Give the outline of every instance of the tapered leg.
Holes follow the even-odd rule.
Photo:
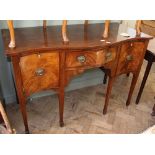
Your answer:
[[[127,107],[130,103],[133,92],[138,78],[139,73],[135,74],[133,74],[133,76],[130,88],[127,101],[126,104]]]
[[[148,62],[144,75],[140,88],[139,92],[138,93],[137,99],[136,100],[136,104],[138,104],[140,100],[144,87],[148,77],[152,64],[152,62]]]
[[[65,81],[65,75],[64,64],[61,62],[65,62],[65,52],[60,52],[60,65],[59,63],[60,69],[60,73],[61,73],[60,77],[60,81],[59,96],[59,119],[60,127],[63,127],[64,125],[63,119],[64,107],[64,95]]]
[[[107,89],[105,100],[105,106],[104,104],[103,114],[106,114],[107,112],[108,105],[111,92],[114,80],[115,80],[115,77],[109,77],[109,79]]]
[[[154,104],[151,115],[154,116],[155,116],[155,104]]]
[[[25,100],[21,101],[19,97],[20,107],[20,108],[22,115],[23,119],[25,128],[25,133],[28,134],[29,132],[28,124],[27,117],[26,107],[26,103]]]
[[[22,114],[23,119],[25,128],[25,133],[29,133],[29,131],[27,119],[26,104],[26,99],[25,99],[23,87],[22,82],[21,71],[19,66],[19,62],[20,58],[16,56],[17,57],[12,57],[12,59],[11,57],[14,71],[14,76],[16,84],[16,87],[18,98],[19,103],[21,112]]]
[[[60,127],[63,127],[64,125],[63,117],[64,107],[64,89],[60,89],[59,94],[59,119]]]

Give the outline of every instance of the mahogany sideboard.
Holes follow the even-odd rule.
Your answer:
[[[144,57],[149,41],[153,37],[142,33],[137,36],[135,30],[117,23],[110,23],[110,31],[108,37],[104,39],[102,37],[104,24],[91,24],[86,27],[82,25],[68,25],[67,30],[70,40],[68,44],[64,44],[61,38],[61,26],[49,26],[45,29],[42,27],[16,28],[15,31],[16,48],[9,48],[8,46],[10,39],[9,30],[2,30],[2,34],[5,48],[5,54],[10,57],[13,65],[14,76],[16,85],[17,93],[25,127],[25,132],[29,134],[26,109],[26,99],[32,94],[43,90],[52,89],[58,92],[59,102],[60,127],[64,126],[63,116],[64,110],[64,89],[72,78],[88,69],[101,67],[107,70],[109,78],[103,111],[103,114],[106,114],[113,83],[118,75],[129,73],[133,73],[133,77],[126,105],[129,106],[134,88],[135,87]],[[125,37],[119,34],[123,32],[129,33],[129,37]]]

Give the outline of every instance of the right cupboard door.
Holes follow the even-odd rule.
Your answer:
[[[146,45],[144,41],[129,41],[131,42],[126,42],[122,44],[119,58],[117,70],[116,74],[118,75],[121,74],[130,72],[134,72],[137,71],[137,70],[140,66],[141,65],[144,58],[145,52],[145,47]]]

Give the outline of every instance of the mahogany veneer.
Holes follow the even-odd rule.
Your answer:
[[[28,96],[32,94],[41,90],[44,90],[52,88],[58,88],[59,84],[59,53],[57,52],[51,52],[47,53],[44,53],[28,55],[23,57],[21,57],[19,65],[20,65],[22,78],[23,84],[23,90],[26,96]],[[52,72],[51,70],[52,68]]]
[[[61,38],[61,26],[52,26],[45,29],[41,27],[29,28],[19,28],[15,29],[16,39],[16,47],[12,49],[8,48],[9,40],[9,30],[4,30],[2,31],[5,48],[5,52],[7,56],[11,57],[15,78],[18,97],[23,118],[26,132],[29,132],[26,110],[26,98],[36,92],[47,89],[53,89],[58,92],[59,100],[60,127],[64,125],[63,119],[64,105],[64,88],[69,83],[70,79],[88,69],[93,68],[101,67],[105,69],[109,76],[109,80],[103,112],[106,115],[110,95],[113,83],[117,77],[121,74],[132,72],[133,73],[133,77],[126,105],[129,105],[134,88],[136,84],[147,46],[149,41],[153,37],[143,34],[137,36],[136,31],[117,23],[111,23],[108,37],[102,40],[103,28],[104,24],[91,24],[86,26],[82,25],[69,25],[67,29],[68,37],[70,40],[68,44],[64,44]],[[126,32],[131,36],[127,38],[120,35],[121,32]]]

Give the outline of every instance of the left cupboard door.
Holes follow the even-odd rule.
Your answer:
[[[42,53],[40,52],[39,54],[35,54],[24,56],[20,58],[20,65],[23,83],[23,90],[25,94],[25,96],[29,96],[34,93],[44,90],[47,90],[53,88],[57,88],[59,85],[59,52],[54,52]]]

